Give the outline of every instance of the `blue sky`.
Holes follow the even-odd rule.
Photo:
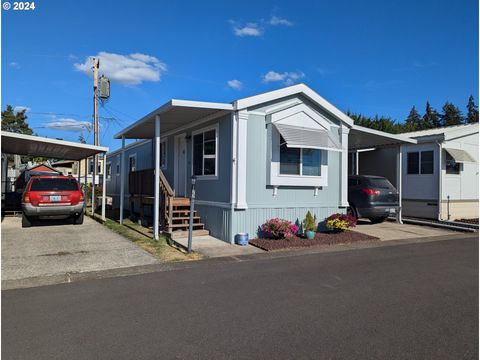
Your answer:
[[[2,11],[2,110],[7,104],[28,108],[29,123],[39,135],[76,141],[84,124],[91,122],[92,106],[92,82],[86,62],[89,56],[101,54],[101,70],[112,79],[111,100],[100,109],[101,123],[100,143],[116,150],[120,144],[112,136],[119,130],[172,98],[224,102],[278,88],[294,82],[305,82],[338,108],[368,115],[387,115],[403,122],[413,104],[422,112],[427,100],[439,111],[445,101],[452,101],[464,110],[470,93],[478,100],[478,3],[472,0],[366,1],[247,1],[237,2],[215,1],[86,1],[38,0],[34,11]],[[90,143],[94,136],[83,130],[84,135]]]

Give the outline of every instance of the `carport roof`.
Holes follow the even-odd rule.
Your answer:
[[[392,146],[396,146],[404,144],[416,144],[417,140],[398,134],[392,134],[356,125],[352,125],[354,126],[350,129],[348,145],[350,150],[357,150],[362,149],[383,147]]]
[[[1,131],[1,149],[2,153],[33,156],[40,156],[50,158],[75,160],[79,160],[87,158],[96,154],[108,151],[108,147],[105,147],[79,143],[36,136]]]

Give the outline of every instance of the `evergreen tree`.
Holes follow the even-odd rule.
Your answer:
[[[464,119],[460,110],[453,104],[449,102],[446,102],[442,109],[443,110],[443,114],[441,115],[442,123],[443,126],[448,126],[459,125],[463,123],[464,123]]]
[[[404,131],[407,132],[415,131],[420,130],[422,129],[422,125],[423,121],[422,118],[416,109],[415,106],[413,106],[404,124]]]
[[[352,113],[347,110],[347,115],[352,119],[353,119],[355,124],[358,125],[369,128],[386,132],[391,133],[399,133],[401,130],[401,126],[389,117],[381,116],[376,115],[374,118],[369,117],[359,114]]]
[[[1,116],[2,120],[1,121],[1,130],[16,133],[31,135],[33,134],[33,130],[29,126],[26,121],[27,117],[25,113],[26,109],[19,111],[15,113],[13,108],[11,105],[7,105],[6,110],[2,111]]]
[[[78,141],[83,144],[86,144],[86,140],[82,132],[82,134],[79,135]]]
[[[474,123],[479,122],[479,112],[478,107],[475,103],[473,95],[470,95],[468,102],[467,109],[467,123]]]
[[[427,100],[425,111],[425,115],[424,113],[423,118],[422,129],[426,129],[435,128],[441,127],[441,121],[440,116],[436,110],[432,108],[428,101]]]

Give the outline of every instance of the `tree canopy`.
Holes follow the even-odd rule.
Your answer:
[[[33,130],[31,129],[26,121],[28,117],[26,115],[26,109],[19,111],[15,113],[13,108],[11,105],[7,105],[6,109],[1,113],[2,120],[1,123],[1,127],[2,131],[6,131],[16,133],[31,135],[33,134]]]

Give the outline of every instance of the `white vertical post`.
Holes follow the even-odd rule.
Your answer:
[[[106,163],[107,165],[106,157],[106,153],[104,153],[103,160],[103,177],[102,196],[102,207],[101,212],[102,220],[105,221],[106,219]]]
[[[236,198],[236,202],[235,207],[238,209],[247,209],[248,207],[246,199],[246,187],[247,177],[246,173],[247,169],[247,130],[248,120],[249,116],[247,111],[239,111],[237,117],[238,115],[237,130],[237,135],[238,139],[237,144],[236,169],[237,169],[236,179],[237,183]]]
[[[153,225],[154,229],[154,240],[159,240],[159,221],[160,199],[160,116],[156,114],[155,119],[155,161],[154,184],[154,221]]]
[[[125,184],[125,137],[126,136],[122,135],[122,148],[121,152],[120,173],[120,216],[119,220],[120,224],[123,224],[124,216],[124,206]],[[128,177],[128,172],[127,175]]]
[[[359,151],[357,150],[355,150],[355,175],[359,175]]]
[[[403,224],[402,217],[402,152],[403,148],[400,144],[400,146],[398,146],[397,157],[397,167],[396,165],[397,171],[397,184],[396,184],[399,195],[399,208],[397,214],[397,221],[399,224]]]
[[[340,179],[341,184],[340,189],[340,207],[348,207],[348,147],[348,140],[349,128],[343,125],[342,125],[340,129],[341,143],[342,149],[341,156]]]
[[[92,189],[91,200],[92,216],[96,215],[95,214],[95,187],[96,181],[95,177],[96,171],[98,169],[95,169],[97,162],[97,157],[96,153],[93,157],[92,162],[93,162],[92,181]]]

